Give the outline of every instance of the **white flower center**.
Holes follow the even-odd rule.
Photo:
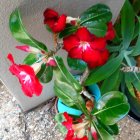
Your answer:
[[[88,42],[82,41],[81,40],[79,47],[81,48],[82,46],[82,48],[83,53],[86,49],[90,47],[90,44]]]
[[[31,83],[31,80],[30,75],[29,75],[26,73],[22,71],[23,72],[20,72],[21,77],[22,75],[22,80],[24,81],[24,85],[28,80],[28,83]]]

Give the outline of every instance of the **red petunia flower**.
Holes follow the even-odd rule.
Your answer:
[[[108,25],[108,29],[105,37],[107,41],[108,40],[113,40],[115,37],[115,30],[114,30],[112,22],[109,22]]]
[[[65,111],[64,114],[63,114],[66,120],[67,121],[62,122],[62,123],[66,128],[68,131],[66,135],[65,140],[88,140],[87,136],[84,136],[83,129],[84,125],[81,123],[74,125],[73,124],[73,118],[69,116]],[[75,131],[77,131],[77,135],[76,136]],[[78,136],[79,134],[80,138]]]
[[[43,86],[42,88],[42,86],[36,76],[33,68],[27,65],[18,65],[14,62],[14,58],[13,58],[12,54],[8,54],[7,58],[9,59],[12,64],[9,69],[12,74],[16,76],[19,80],[19,81],[21,84],[22,89],[26,96],[32,97],[34,93],[37,97],[38,96],[41,94]]]
[[[63,49],[65,49],[68,53],[69,57],[77,59],[81,59],[86,62],[91,69],[101,65],[105,64],[108,59],[109,55],[109,51],[106,48],[106,39],[104,38],[97,38],[93,36],[95,35],[90,34],[90,32],[86,29],[88,28],[83,27],[81,28],[79,28],[76,33],[67,37],[63,39],[64,43],[64,45]]]
[[[67,16],[63,14],[64,15],[59,16],[59,14],[55,11],[52,9],[47,8],[44,12],[44,24],[47,24],[52,31],[56,33],[61,32],[63,29],[64,31],[64,29],[66,25],[66,20]]]

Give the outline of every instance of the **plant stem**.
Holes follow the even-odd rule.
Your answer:
[[[80,84],[83,86],[84,86],[85,81],[89,75],[90,71],[88,67],[87,67],[82,76],[80,80]]]

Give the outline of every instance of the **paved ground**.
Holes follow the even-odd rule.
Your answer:
[[[15,99],[11,96],[7,90],[4,85],[0,84],[0,140],[63,140],[63,138],[61,134],[56,130],[54,121],[53,120],[54,114],[54,110],[53,105],[50,101],[34,110],[26,114],[23,113],[16,103]],[[122,120],[119,124],[120,124],[120,131],[121,129],[120,135],[115,139],[118,140],[140,140],[140,124],[126,117],[126,118]]]

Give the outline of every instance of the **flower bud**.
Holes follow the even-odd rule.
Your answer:
[[[57,65],[55,61],[52,57],[49,57],[47,62],[47,66],[51,66],[55,67]]]
[[[36,54],[41,53],[43,52],[38,49],[33,47],[27,46],[16,46],[17,49],[27,52],[33,53]]]

